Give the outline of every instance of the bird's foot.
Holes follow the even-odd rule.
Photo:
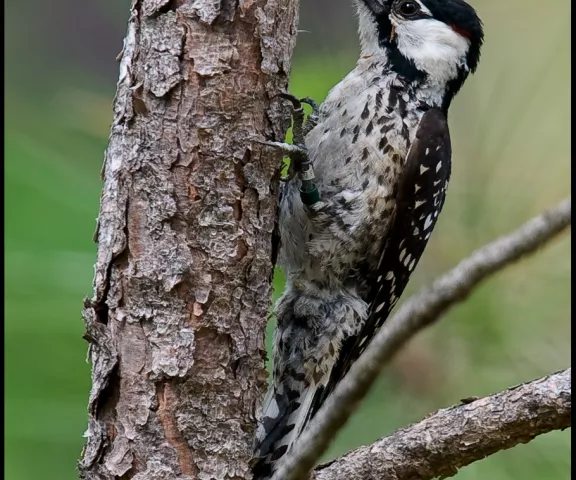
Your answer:
[[[306,148],[303,146],[281,142],[264,141],[259,139],[253,139],[258,143],[262,144],[281,151],[285,157],[290,159],[287,175],[281,178],[281,181],[286,182],[294,178],[296,173],[301,174],[303,165],[309,165],[309,160]]]
[[[258,139],[253,139],[259,143],[280,150],[284,155],[290,159],[287,175],[280,180],[286,182],[292,180],[297,173],[301,181],[301,198],[304,204],[311,205],[320,201],[318,190],[314,182],[315,176],[305,143],[305,137],[310,130],[316,126],[318,119],[318,104],[308,97],[300,99],[289,93],[280,93],[279,97],[288,100],[292,105],[292,117],[293,143],[265,141]],[[312,107],[312,113],[306,117],[302,104],[306,104]]]
[[[315,101],[308,97],[300,99],[289,93],[280,93],[278,97],[288,100],[292,105],[293,142],[297,145],[304,145],[305,136],[318,124],[319,108]],[[304,111],[303,104],[307,104],[312,108],[312,112],[306,117]]]

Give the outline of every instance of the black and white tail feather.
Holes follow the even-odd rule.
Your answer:
[[[274,341],[273,383],[264,400],[261,420],[255,439],[253,469],[255,480],[269,480],[283,456],[290,450],[328,397],[375,335],[401,296],[426,246],[443,205],[451,168],[451,148],[446,115],[451,101],[469,75],[477,68],[483,36],[481,23],[473,9],[462,0],[357,0],[359,15],[362,56],[355,70],[333,88],[320,109],[317,124],[306,136],[305,147],[316,172],[320,201],[311,205],[304,205],[300,196],[298,179],[294,178],[284,185],[280,208],[279,232],[280,243],[279,261],[287,276],[286,290],[276,306],[277,326]]]
[[[255,455],[258,459],[253,468],[254,478],[262,480],[271,478],[276,464],[285,454],[298,438],[309,421],[308,414],[312,409],[313,402],[320,386],[328,382],[329,377],[327,374],[318,384],[304,385],[299,386],[294,384],[277,389],[270,389],[267,394],[262,407],[263,417],[262,422],[257,433],[257,444],[255,450]],[[293,399],[285,392],[293,392]]]

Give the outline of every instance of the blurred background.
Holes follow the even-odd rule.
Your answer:
[[[99,175],[110,124],[118,65],[114,58],[121,50],[130,1],[81,2],[66,0],[17,2],[9,0],[6,6],[5,154],[6,242],[6,380],[5,475],[9,480],[71,480],[77,478],[75,468],[82,446],[90,379],[80,311],[84,295],[90,295],[96,247],[92,240],[101,186]],[[485,23],[486,41],[478,73],[469,80],[451,108],[450,124],[453,143],[453,174],[445,210],[404,298],[479,246],[511,229],[570,194],[570,149],[570,0],[471,0]],[[491,279],[439,323],[413,340],[386,370],[385,374],[334,444],[327,458],[374,440],[462,398],[488,394],[569,366],[570,264],[569,234],[564,235],[539,253]],[[322,100],[330,88],[355,65],[357,50],[354,13],[349,0],[303,0],[299,36],[291,83],[293,93]],[[563,480],[569,477],[570,432],[554,432],[465,468],[456,475],[457,480]],[[275,280],[276,296],[282,290],[282,274]]]

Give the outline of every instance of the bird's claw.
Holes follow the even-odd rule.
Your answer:
[[[291,102],[293,107],[297,110],[302,109],[302,101],[292,94],[286,92],[282,92],[278,94],[278,97],[282,98]]]
[[[304,163],[308,162],[307,148],[296,145],[283,142],[278,142],[263,140],[259,138],[253,138],[253,141],[259,144],[279,150],[283,153],[284,156],[290,158],[290,162],[287,175],[280,178],[281,182],[287,182],[293,179],[300,166]]]
[[[281,92],[277,96],[291,102],[293,109],[292,117],[293,129],[293,139],[295,144],[300,145],[304,145],[304,140],[307,134],[317,125],[319,116],[319,108],[316,102],[309,97],[299,98],[287,92]],[[307,104],[312,108],[312,112],[306,117],[302,104]]]
[[[317,103],[312,99],[309,97],[305,97],[299,100],[302,103],[309,105],[312,109],[312,115],[317,117],[319,113],[319,107]]]
[[[314,100],[309,97],[299,98],[292,94],[285,92],[281,92],[278,96],[291,102],[295,110],[302,110],[302,104],[308,105],[312,108],[312,112],[311,116],[317,117],[319,113],[319,106]]]
[[[280,92],[277,96],[290,102],[293,108],[292,117],[293,143],[275,142],[258,139],[253,139],[257,143],[280,150],[290,161],[287,175],[281,178],[281,182],[287,182],[294,178],[296,173],[303,174],[311,170],[310,162],[305,144],[305,137],[311,129],[316,126],[318,118],[318,106],[315,101],[307,97],[300,99],[290,93],[284,92]],[[306,104],[312,107],[312,113],[306,117],[303,108],[302,104]]]
[[[281,142],[262,141],[258,142],[271,147],[279,150],[288,157],[293,160],[297,159],[299,160],[306,157],[307,159],[307,152],[305,148],[298,145]]]

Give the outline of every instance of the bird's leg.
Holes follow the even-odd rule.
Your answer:
[[[304,135],[305,113],[301,101],[296,97],[288,93],[282,93],[278,95],[284,99],[288,100],[292,105],[292,134],[293,144],[305,149]]]
[[[300,173],[300,166],[304,163],[308,163],[308,156],[307,151],[304,147],[284,142],[263,141],[259,139],[253,139],[258,143],[271,147],[282,152],[284,156],[289,158],[290,162],[287,175],[279,179],[283,182],[287,182],[293,179],[296,173]]]
[[[303,127],[305,117],[301,102],[293,95],[286,93],[280,93],[278,96],[284,99],[289,100],[292,105],[293,144],[282,142],[272,142],[256,140],[259,143],[272,147],[281,151],[290,161],[287,176],[281,178],[281,181],[286,182],[294,178],[295,174],[300,171],[300,164],[309,160],[304,142]]]
[[[279,96],[290,101],[293,107],[293,113],[292,117],[293,121],[293,143],[297,145],[304,146],[304,140],[307,134],[317,125],[319,116],[319,108],[316,102],[312,99],[308,97],[299,99],[293,95],[286,93],[279,94]],[[308,104],[312,109],[312,113],[305,118],[305,113],[302,104]]]
[[[308,98],[301,100],[290,94],[282,93],[279,96],[290,101],[293,108],[292,114],[293,130],[293,143],[289,144],[284,142],[259,142],[282,151],[284,155],[291,159],[287,177],[281,179],[288,182],[297,173],[301,181],[301,197],[304,204],[309,205],[319,202],[319,196],[317,188],[313,181],[315,177],[313,170],[304,141],[306,133],[312,128],[308,128],[309,120],[305,121],[305,114],[301,103],[306,103],[312,106],[314,118],[312,120],[316,125],[317,113],[317,106],[313,101]]]

